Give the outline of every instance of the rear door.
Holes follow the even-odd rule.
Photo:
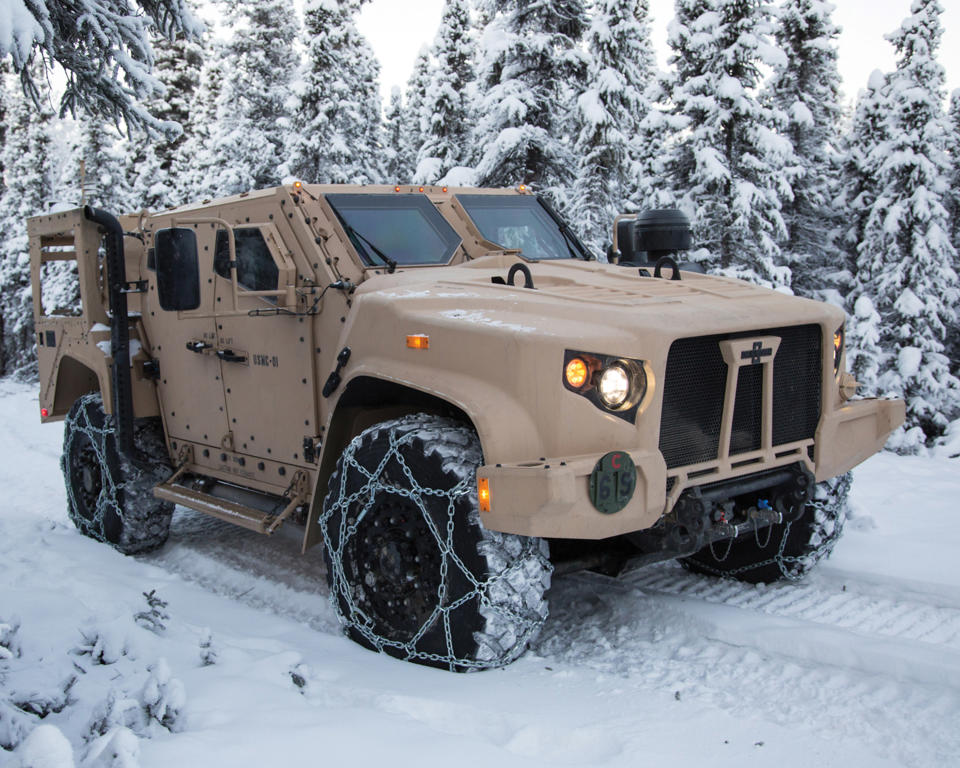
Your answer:
[[[159,362],[158,392],[167,435],[172,441],[180,440],[220,447],[229,433],[219,359],[216,355],[215,286],[213,280],[213,231],[209,226],[181,225],[158,230],[154,236],[152,253],[148,259],[148,294],[144,303],[154,356]]]

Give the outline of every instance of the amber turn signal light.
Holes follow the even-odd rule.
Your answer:
[[[575,389],[579,389],[583,387],[587,381],[589,369],[585,361],[580,358],[576,357],[569,361],[565,369],[565,375],[568,384]]]
[[[406,338],[406,344],[408,348],[423,350],[429,349],[429,336],[421,334],[417,334],[415,335],[408,335]]]
[[[835,376],[839,374],[839,370],[842,356],[844,341],[844,327],[842,326],[835,331],[833,339],[834,349],[834,372]]]
[[[491,512],[491,498],[489,486],[489,480],[486,478],[478,478],[478,492],[479,512]]]

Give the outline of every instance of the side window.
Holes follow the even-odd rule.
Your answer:
[[[277,290],[279,271],[260,230],[256,228],[235,228],[234,233],[237,263],[237,277],[239,286],[252,291]],[[222,277],[230,279],[229,243],[226,230],[218,230],[217,235],[214,264],[215,272]]]
[[[157,291],[161,309],[168,311],[181,311],[197,309],[200,304],[200,283],[196,233],[191,229],[179,228],[157,230],[155,237],[155,253],[157,276]]]

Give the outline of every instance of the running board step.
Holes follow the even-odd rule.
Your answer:
[[[278,514],[269,513],[237,502],[222,498],[178,484],[177,482],[187,469],[184,465],[168,480],[155,486],[152,492],[156,498],[192,509],[249,530],[268,535],[274,533],[292,512],[305,501],[308,486],[306,473],[296,472],[292,483],[284,494],[284,499],[288,501],[286,507]]]

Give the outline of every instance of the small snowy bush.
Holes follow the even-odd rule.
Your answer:
[[[166,629],[166,622],[171,618],[166,611],[168,603],[160,598],[156,593],[156,589],[149,592],[144,592],[143,595],[147,602],[148,610],[136,613],[133,620],[140,626],[155,634],[160,635],[164,633]]]
[[[174,732],[182,730],[184,709],[186,701],[185,689],[181,681],[172,677],[169,666],[165,659],[161,658],[150,669],[151,674],[140,695],[140,701],[146,716],[168,730]]]

